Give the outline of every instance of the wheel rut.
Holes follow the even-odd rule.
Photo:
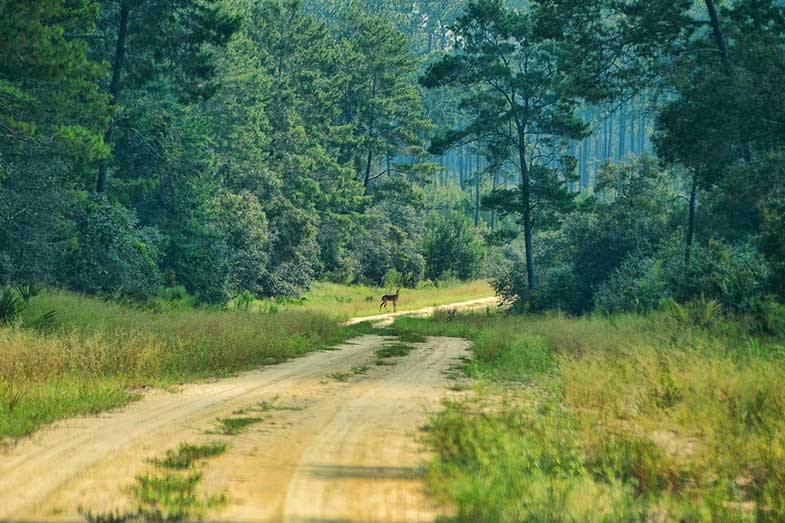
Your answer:
[[[437,510],[425,492],[421,471],[426,456],[418,443],[417,431],[445,394],[446,370],[468,352],[468,342],[456,338],[429,338],[392,365],[376,366],[375,350],[393,340],[383,336],[361,336],[332,351],[315,352],[299,359],[209,383],[186,385],[176,392],[155,391],[125,408],[98,416],[58,422],[0,454],[0,521],[83,521],[79,507],[96,514],[128,511],[134,506],[129,490],[135,476],[151,469],[150,460],[184,442],[228,441],[229,451],[206,464],[200,488],[209,493],[224,493],[228,502],[205,515],[207,521],[290,522],[402,522],[433,521]],[[216,420],[273,401],[277,407],[263,412],[263,421],[234,436],[208,435]],[[350,375],[344,383],[329,376],[343,373]]]

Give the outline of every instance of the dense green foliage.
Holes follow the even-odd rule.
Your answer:
[[[423,150],[430,126],[417,82],[421,60],[394,17],[346,4],[326,18],[298,1],[224,2],[213,0],[182,2],[108,0],[99,2],[39,3],[1,3],[0,130],[0,280],[7,283],[38,281],[83,292],[146,300],[179,285],[202,301],[222,303],[246,290],[257,296],[300,295],[316,279],[381,283],[391,268],[401,273],[405,285],[414,286],[424,276],[423,225],[433,209],[423,197],[423,187],[439,169]]]
[[[772,0],[650,2],[601,0],[342,2],[310,0],[220,1],[103,0],[99,2],[0,3],[0,280],[7,285],[38,281],[87,293],[148,300],[180,285],[202,302],[223,303],[245,292],[257,297],[302,295],[315,280],[382,284],[390,273],[411,288],[423,279],[496,277],[499,293],[524,310],[557,308],[573,313],[654,309],[667,300],[718,299],[732,312],[751,312],[784,295],[782,190],[785,129],[781,86],[785,77],[785,12]]]
[[[563,21],[562,34],[549,37],[582,42],[588,56],[603,49],[612,51],[616,41],[626,42],[618,51],[626,60],[614,62],[613,77],[593,86],[607,91],[586,90],[578,74],[573,84],[588,102],[595,96],[627,97],[623,93],[660,92],[665,96],[651,106],[657,119],[653,138],[658,160],[647,158],[598,166],[591,190],[580,193],[575,210],[558,215],[558,228],[535,235],[534,265],[541,267],[539,286],[532,293],[532,282],[519,263],[496,283],[500,293],[520,308],[539,309],[557,308],[573,313],[584,313],[596,307],[605,312],[654,310],[671,299],[681,302],[699,297],[718,300],[729,313],[759,313],[765,325],[765,312],[773,300],[782,296],[781,263],[783,237],[779,232],[779,186],[782,181],[783,116],[780,90],[765,87],[782,80],[783,8],[775,3],[734,2],[716,7],[713,2],[637,3],[622,6],[600,0],[581,4],[564,0],[541,4],[543,23]],[[619,18],[596,16],[603,10]]]

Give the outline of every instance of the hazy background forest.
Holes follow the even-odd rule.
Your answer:
[[[554,0],[521,3],[441,1],[394,2],[239,1],[161,2],[154,0],[5,2],[0,29],[0,279],[8,283],[40,282],[81,292],[145,300],[179,287],[206,303],[223,303],[246,290],[258,297],[300,295],[316,280],[381,284],[399,279],[410,288],[427,280],[493,278],[500,293],[522,307],[570,311],[649,309],[670,298],[682,301],[701,296],[747,312],[784,293],[783,192],[785,18],[778,2],[577,2]]]

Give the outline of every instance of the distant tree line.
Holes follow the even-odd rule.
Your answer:
[[[220,302],[245,291],[258,296],[297,295],[316,279],[379,283],[392,273],[412,287],[423,279],[493,277],[501,294],[524,309],[560,308],[577,314],[591,310],[650,309],[665,300],[716,299],[731,307],[759,308],[785,296],[783,161],[785,156],[785,12],[775,0],[739,0],[718,5],[712,0],[647,1],[579,0],[424,0],[393,2],[341,0],[166,0],[0,1],[0,281],[39,281],[80,291],[145,299],[177,285],[206,302]]]
[[[421,59],[392,20],[350,3],[336,8],[329,20],[297,1],[243,1],[79,0],[72,2],[2,0],[0,8],[0,281],[40,281],[84,292],[146,298],[177,284],[207,302],[220,302],[245,290],[260,296],[299,294],[316,278],[380,283],[388,271],[397,270],[407,285],[415,285],[427,272],[434,278],[452,269],[466,276],[475,275],[480,267],[427,266],[425,224],[430,211],[423,188],[438,169],[424,149],[432,124],[426,115],[417,79]]]
[[[668,300],[713,299],[730,310],[759,313],[783,296],[782,248],[785,241],[779,217],[785,169],[785,107],[782,89],[773,88],[785,79],[785,9],[776,2],[740,1],[718,6],[714,1],[637,2],[541,0],[519,9],[499,0],[471,1],[454,26],[455,46],[429,65],[421,83],[433,90],[455,89],[464,120],[433,138],[431,153],[468,145],[486,156],[489,174],[500,168],[518,176],[517,186],[496,187],[483,199],[486,207],[515,218],[520,226],[508,232],[511,239],[522,230],[523,246],[512,254],[520,259],[497,282],[498,292],[523,309],[558,308],[576,314],[594,309],[648,311]]]

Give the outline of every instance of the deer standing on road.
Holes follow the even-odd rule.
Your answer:
[[[397,302],[399,297],[400,291],[400,286],[398,286],[396,293],[388,295],[383,295],[381,299],[380,312],[383,306],[386,311],[387,309],[387,303],[392,302],[395,312],[397,309]]]

